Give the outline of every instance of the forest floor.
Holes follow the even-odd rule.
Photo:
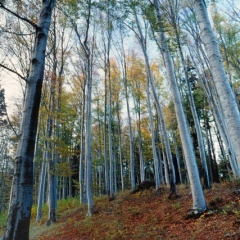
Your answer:
[[[94,215],[90,218],[86,216],[86,206],[76,207],[77,199],[73,204],[73,199],[66,204],[67,210],[58,211],[57,218],[57,223],[47,227],[45,219],[40,223],[31,223],[31,240],[86,240],[135,239],[142,239],[146,240],[159,239],[171,239],[184,240],[197,239],[201,240],[240,239],[240,183],[227,183],[214,184],[212,188],[204,191],[209,209],[206,213],[197,218],[187,218],[192,202],[190,191],[189,187],[178,187],[178,197],[174,199],[168,199],[168,188],[162,188],[158,194],[153,190],[146,190],[133,194],[129,191],[122,192],[116,195],[115,200],[109,201],[107,197],[100,197],[94,200]]]
[[[162,240],[174,239],[179,240],[220,240],[224,239],[235,240],[240,239],[240,181],[234,182],[226,182],[219,184],[214,184],[211,189],[204,190],[204,194],[208,205],[208,210],[198,218],[189,218],[189,212],[191,212],[192,200],[189,187],[185,186],[178,187],[178,194],[177,198],[169,199],[169,191],[166,187],[157,192],[151,189],[138,192],[133,194],[129,191],[120,192],[116,196],[115,200],[111,201],[105,196],[99,197],[94,199],[94,213],[92,217],[86,217],[87,210],[86,205],[80,205],[78,199],[69,199],[59,202],[57,213],[57,223],[46,226],[47,214],[47,206],[43,206],[43,216],[41,222],[35,223],[36,213],[36,206],[33,207],[30,234],[30,240],[119,240],[123,239]],[[2,233],[6,220],[6,214],[0,216],[0,236]]]

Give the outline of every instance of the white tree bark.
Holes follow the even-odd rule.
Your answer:
[[[227,123],[229,132],[233,145],[238,165],[240,168],[240,140],[239,136],[240,130],[240,116],[237,104],[235,100],[234,94],[231,88],[227,78],[226,73],[224,69],[222,60],[218,44],[213,33],[211,25],[209,20],[205,0],[195,0],[194,4],[196,15],[197,20],[201,31],[200,36],[204,44],[209,61],[210,66],[216,88],[223,111],[223,113]]]
[[[47,131],[46,138],[47,136],[45,147],[46,147],[45,151],[47,152],[47,158],[48,180],[48,220],[47,224],[49,225],[52,223],[56,222],[56,215],[57,195],[56,190],[57,192],[56,183],[56,169],[54,155],[55,150],[54,145],[51,141],[51,139],[53,135],[53,130],[54,120],[53,115],[55,112],[55,105],[56,83],[56,69],[57,65],[56,58],[56,54],[55,45],[53,50],[54,54],[52,75],[51,80],[50,88],[49,105],[49,111],[50,111],[47,122]],[[54,25],[54,29],[55,31],[55,27]]]
[[[108,128],[109,146],[109,195],[110,199],[114,199],[114,193],[113,184],[114,180],[113,167],[113,146],[112,141],[113,143],[112,130],[113,132],[112,127],[112,86],[110,76],[110,66],[109,55],[108,58],[108,62],[109,68],[108,66],[109,72],[108,78],[109,84],[109,111]]]
[[[86,190],[88,206],[88,210],[87,215],[90,216],[92,215],[93,204],[92,191],[92,170],[91,151],[91,126],[92,122],[91,120],[92,118],[91,113],[91,109],[92,89],[92,80],[91,67],[89,59],[90,56],[88,56],[88,73],[87,90],[87,94],[86,113],[86,137],[85,141],[86,141],[85,147],[85,151],[86,171]]]
[[[152,107],[150,93],[150,84],[152,89],[152,78],[150,70],[150,68],[146,51],[143,41],[144,41],[143,37],[136,11],[135,7],[134,10],[134,14],[138,30],[140,36],[138,39],[141,46],[142,50],[144,54],[146,66],[147,74],[147,90],[146,88],[147,96],[147,102],[148,106],[149,120],[151,133],[151,137],[154,165],[154,171],[155,177],[156,189],[159,189],[161,184],[160,180],[159,171],[159,161],[157,153],[155,137],[154,125],[153,118]]]
[[[110,199],[114,199],[114,165],[113,146],[113,135],[112,122],[113,118],[112,113],[112,82],[110,68],[111,68],[110,63],[110,51],[112,40],[112,21],[111,21],[109,12],[108,11],[107,20],[107,39],[106,58],[106,74],[108,81],[108,91],[109,97],[108,95],[109,103],[109,109],[108,114],[109,112],[108,121],[108,129],[109,149],[109,195]]]
[[[16,152],[15,165],[9,209],[6,229],[2,240],[18,240],[22,239],[27,240],[29,239],[29,227],[31,214],[33,181],[33,165],[34,147],[36,138],[38,119],[39,105],[40,107],[41,92],[44,70],[45,60],[45,56],[47,41],[51,20],[51,15],[55,2],[54,0],[42,0],[42,7],[36,31],[35,43],[30,64],[30,71],[23,111],[23,116],[21,124],[21,134]]]
[[[46,151],[44,151],[42,164],[41,165],[41,171],[39,185],[38,197],[37,210],[36,222],[40,221],[40,220],[42,216],[42,207],[44,199],[44,195],[46,179]]]
[[[87,24],[86,34],[83,46],[84,46],[84,50],[86,59],[87,79],[86,111],[86,130],[85,147],[85,151],[86,173],[86,192],[88,205],[88,209],[87,216],[92,216],[93,207],[92,186],[92,169],[91,148],[91,137],[92,115],[92,54],[89,48],[89,42],[88,37],[90,24],[91,10],[92,4],[91,6],[91,1],[89,1],[88,10],[88,15],[86,20]]]
[[[130,144],[129,148],[130,154],[130,163],[131,183],[131,189],[134,190],[136,184],[135,179],[135,170],[134,161],[135,163],[134,154],[134,142],[132,126],[132,120],[131,116],[129,103],[128,76],[128,71],[127,67],[126,56],[125,52],[124,45],[122,30],[120,28],[121,47],[121,54],[122,62],[121,60],[122,66],[122,80],[123,82],[125,95],[127,107],[127,117],[129,129],[129,140]]]
[[[80,146],[79,165],[79,195],[80,203],[86,203],[86,194],[84,182],[84,162],[85,144],[84,130],[85,128],[85,89],[85,84],[84,82],[83,91],[82,104],[81,108],[80,125]]]
[[[170,86],[176,114],[177,118],[178,125],[182,142],[183,149],[186,161],[187,170],[189,175],[190,185],[192,194],[193,202],[193,213],[199,213],[204,212],[207,208],[205,199],[203,193],[199,176],[198,168],[197,167],[195,155],[193,150],[193,146],[189,131],[187,124],[186,119],[181,102],[180,96],[177,83],[175,77],[174,68],[164,31],[164,29],[160,12],[159,0],[154,0],[154,4],[159,28],[159,36],[162,48],[163,54],[164,59],[167,72],[167,76]]]
[[[150,64],[148,56],[146,49],[146,45],[144,43],[144,38],[142,32],[136,13],[135,12],[135,17],[139,34],[140,35],[139,40],[144,56],[147,74],[151,88],[154,98],[156,105],[158,119],[158,123],[161,124],[159,128],[163,134],[164,143],[166,150],[167,157],[169,170],[170,190],[171,194],[176,192],[176,186],[175,173],[172,156],[171,151],[170,144],[164,119],[162,109],[157,95],[155,86],[154,81],[150,67]]]
[[[181,47],[179,44],[179,48],[182,61],[184,70],[185,76],[188,92],[188,96],[191,110],[193,118],[197,136],[199,150],[200,156],[201,161],[203,166],[204,172],[204,178],[206,187],[209,188],[211,187],[209,176],[209,173],[207,163],[205,150],[203,138],[199,120],[198,118],[196,109],[192,93],[191,87],[189,81],[187,70],[186,62],[185,61],[182,52]]]
[[[179,25],[178,25],[174,16],[176,13],[173,8],[174,8],[172,4],[170,4],[170,8],[172,16],[174,29],[175,30],[176,38],[177,43],[181,61],[182,62],[182,66],[184,70],[184,73],[186,81],[190,106],[193,118],[197,136],[199,151],[201,160],[204,170],[204,181],[207,188],[211,188],[209,177],[209,175],[207,163],[205,150],[203,138],[201,129],[200,124],[197,113],[193,96],[191,87],[189,82],[188,71],[188,67],[184,57],[181,44],[180,37]]]
[[[119,107],[117,112],[118,126],[118,130],[119,146],[119,158],[120,170],[121,186],[121,190],[124,191],[124,178],[123,167],[122,152],[122,138],[121,133],[122,135],[121,126],[120,114],[120,110]]]
[[[191,52],[191,50],[189,50],[190,55],[192,60],[195,64],[197,73],[202,83],[202,85],[207,96],[212,109],[214,118],[219,131],[226,148],[228,149],[228,156],[231,167],[232,170],[235,177],[237,177],[240,175],[238,166],[236,160],[235,153],[233,149],[232,141],[229,137],[229,132],[227,129],[226,119],[224,118],[222,112],[222,108],[218,105],[222,105],[219,103],[219,99],[214,98],[214,93],[215,91],[213,90],[214,86],[212,86],[211,81],[210,83],[206,76],[205,79],[202,79],[199,68],[195,62],[194,58]],[[204,69],[204,66],[202,66],[202,69]],[[200,55],[199,51],[198,54]]]
[[[134,144],[133,135],[132,124],[130,111],[129,100],[129,96],[127,82],[127,78],[126,67],[125,65],[125,70],[124,70],[126,74],[123,75],[125,75],[123,80],[124,82],[125,95],[127,107],[127,114],[129,130],[129,139],[130,147],[129,145],[130,157],[130,163],[131,181],[131,189],[134,190],[135,186],[135,175],[134,158]]]
[[[153,153],[154,167],[155,179],[156,185],[156,189],[159,189],[161,184],[160,180],[159,171],[159,162],[157,154],[155,138],[154,125],[153,120],[152,107],[150,95],[149,85],[150,85],[149,81],[150,81],[148,77],[147,82],[147,101],[148,105],[149,119],[151,132],[152,148]]]
[[[139,153],[140,169],[140,178],[141,182],[145,181],[145,171],[144,166],[145,168],[144,160],[143,145],[142,141],[141,126],[141,117],[140,112],[141,112],[140,110],[141,106],[140,102],[140,98],[136,101],[138,101],[138,107],[137,105],[138,110],[136,111],[138,111],[137,116],[138,114],[138,127],[139,143]]]

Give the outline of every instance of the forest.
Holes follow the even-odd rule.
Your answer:
[[[106,196],[110,204],[117,200],[117,193],[128,191],[134,193],[152,188],[159,199],[164,188],[169,199],[176,200],[183,186],[189,186],[191,200],[189,217],[200,217],[208,211],[210,205],[206,200],[205,191],[210,191],[215,184],[239,182],[240,172],[240,59],[240,3],[236,0],[101,0],[42,0],[28,1],[0,0],[0,99],[0,214],[8,214],[0,240],[28,240],[33,207],[36,214],[34,221],[39,222],[47,214],[46,223],[49,227],[57,222],[58,205],[60,200],[75,199],[79,205],[84,205],[85,217],[91,219],[96,212],[95,199]],[[10,101],[6,96],[15,87],[20,94]],[[10,80],[15,82],[14,87],[7,85]],[[42,210],[47,204],[47,212]]]

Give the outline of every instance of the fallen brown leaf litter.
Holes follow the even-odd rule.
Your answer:
[[[204,213],[196,217],[187,217],[192,203],[190,188],[181,186],[178,189],[177,198],[169,199],[169,195],[167,187],[162,188],[157,192],[153,190],[143,190],[133,194],[128,191],[117,194],[115,199],[111,201],[106,197],[99,198],[95,200],[94,215],[90,218],[86,218],[86,209],[82,208],[78,208],[69,214],[59,216],[58,221],[54,226],[35,239],[42,240],[85,240],[132,239],[142,239],[146,240],[159,239],[166,239],[189,240],[187,239],[205,240],[240,239],[240,187],[235,183],[222,183],[213,185],[212,189],[205,190],[204,192],[208,206],[208,210]]]

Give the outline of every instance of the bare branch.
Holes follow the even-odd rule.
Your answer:
[[[3,5],[4,4],[0,2],[0,8],[1,8],[10,13],[16,17],[28,23],[36,29],[38,28],[37,24],[36,24],[27,18],[23,17],[22,17],[18,14],[12,11]]]
[[[35,34],[35,32],[27,33],[18,33],[6,30],[5,29],[1,27],[2,31],[6,33],[13,34],[19,36],[26,36]]]
[[[26,82],[28,83],[27,79],[20,74],[16,71],[0,63],[0,67],[1,67],[15,74]]]

